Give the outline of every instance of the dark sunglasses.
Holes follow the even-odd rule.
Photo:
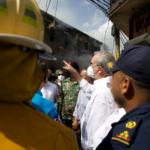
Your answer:
[[[58,76],[61,75],[65,75],[63,74],[58,74]]]

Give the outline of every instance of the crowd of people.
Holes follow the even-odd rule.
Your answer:
[[[48,54],[52,52],[51,48],[43,43],[43,27],[42,18],[37,4],[35,0],[2,0],[0,3],[0,19],[3,20],[0,25],[0,66],[1,70],[0,79],[0,85],[1,89],[0,96],[0,150],[65,150],[130,150],[150,150],[149,140],[150,132],[149,128],[150,124],[150,61],[149,57],[150,51],[150,46],[133,45],[125,48],[117,61],[115,61],[114,57],[110,52],[100,51],[95,52],[93,57],[87,66],[81,70],[77,62],[70,61],[70,62],[63,61],[64,67],[55,71],[55,75],[43,60],[39,58],[40,54],[44,55],[50,59],[54,58]]]
[[[79,149],[90,150],[96,149],[98,145],[104,138],[107,134],[111,128],[111,124],[118,121],[125,113],[125,110],[115,103],[114,99],[111,93],[109,85],[111,80],[111,74],[106,73],[103,66],[115,61],[115,60],[112,54],[108,52],[101,52],[99,51],[94,53],[94,55],[88,68],[83,68],[80,73],[80,66],[75,62],[65,62],[65,67],[61,69],[55,70],[55,77],[51,69],[48,69],[46,64],[43,60],[38,60],[38,64],[43,71],[45,75],[43,80],[40,86],[38,91],[32,99],[31,106],[35,107],[41,112],[46,114],[53,119],[63,124],[73,130],[76,136],[77,141]],[[67,72],[63,70],[61,70],[66,68]]]

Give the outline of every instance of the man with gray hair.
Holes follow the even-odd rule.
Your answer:
[[[85,150],[92,150],[93,148],[93,139],[94,135],[97,130],[106,120],[114,111],[117,107],[117,106],[114,101],[111,93],[109,88],[107,87],[107,83],[110,82],[111,78],[110,74],[108,74],[105,72],[103,67],[110,62],[114,62],[115,60],[112,54],[108,52],[95,52],[90,64],[90,67],[93,72],[95,81],[94,82],[94,86],[90,84],[77,73],[69,64],[64,61],[67,67],[63,67],[72,73],[73,73],[77,80],[80,85],[80,88],[87,92],[92,93],[91,99],[90,100],[87,105],[81,121],[81,140],[82,148]]]

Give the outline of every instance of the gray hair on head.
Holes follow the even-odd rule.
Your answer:
[[[110,62],[114,62],[115,60],[114,56],[110,53],[108,52],[103,52],[97,51],[93,54],[95,55],[99,55],[101,57],[98,58],[97,65],[100,66],[104,67],[106,65]]]

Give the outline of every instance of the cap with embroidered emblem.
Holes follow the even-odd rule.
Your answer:
[[[119,58],[116,62],[110,62],[105,66],[104,67],[105,72],[109,73],[113,73],[117,71],[120,71],[132,78],[139,81],[149,84],[150,84],[150,65],[149,67],[150,61],[150,57],[149,59],[150,53],[150,46],[133,45],[131,46],[126,47],[122,53]]]

